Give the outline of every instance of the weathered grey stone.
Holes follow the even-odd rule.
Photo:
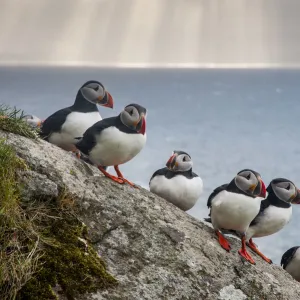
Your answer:
[[[27,187],[26,188],[22,190],[22,199],[26,201],[31,199],[38,198],[54,198],[58,196],[58,189],[57,184],[52,181],[48,179],[46,175],[40,174],[34,171],[28,170],[24,171],[19,172],[19,178],[20,184],[21,184]]]
[[[260,300],[295,300],[300,299],[300,285],[279,266],[269,265],[253,254],[257,264],[254,266],[242,261],[237,252],[240,246],[239,240],[230,238],[233,249],[229,254],[219,246],[213,232],[212,228],[144,189],[134,189],[126,185],[119,185],[102,176],[96,168],[78,160],[68,153],[43,141],[34,141],[12,134],[5,134],[0,131],[0,138],[7,135],[7,143],[13,146],[20,157],[24,158],[33,172],[30,181],[30,188],[42,192],[38,187],[43,179],[52,191],[66,187],[79,204],[81,220],[88,226],[92,243],[106,263],[109,271],[119,282],[117,287],[89,295],[79,296],[75,300],[131,300],[138,299],[197,300],[201,299],[212,300],[241,300],[245,299]]]

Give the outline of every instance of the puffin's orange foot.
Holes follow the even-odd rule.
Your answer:
[[[122,180],[126,183],[127,183],[131,186],[135,188],[138,188],[135,184],[126,179],[122,177],[117,177]]]
[[[114,167],[114,168],[118,176],[118,178],[129,184],[131,186],[135,188],[139,188],[138,187],[128,180],[124,178],[122,173],[120,171],[118,165],[117,165],[115,166]]]
[[[82,154],[78,151],[76,151],[75,154],[78,159],[80,159],[81,155]]]
[[[118,177],[111,175],[107,176],[106,174],[105,176],[120,184],[124,184],[125,183],[124,180]]]
[[[221,234],[219,230],[216,230],[216,233],[218,237],[219,243],[223,249],[224,249],[229,252],[231,248],[231,247],[229,243],[225,237]]]
[[[251,249],[264,260],[270,264],[274,263],[272,261],[272,260],[267,257],[258,250],[257,245],[252,241],[252,237],[247,244],[250,249]]]
[[[124,181],[120,178],[112,175],[107,172],[106,171],[103,167],[99,166],[98,165],[98,169],[107,177],[120,184],[124,184]]]
[[[252,257],[250,255],[246,250],[247,249],[243,249],[243,248],[239,250],[238,253],[249,262],[252,264],[256,264]]]

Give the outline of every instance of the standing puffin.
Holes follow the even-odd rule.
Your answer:
[[[290,221],[292,214],[292,204],[300,204],[300,192],[297,188],[294,183],[287,179],[283,178],[277,178],[272,180],[267,189],[268,195],[265,200],[261,201],[260,210],[256,217],[252,221],[246,233],[246,237],[247,245],[256,253],[269,263],[273,262],[261,253],[251,239],[271,235],[281,230]]]
[[[203,191],[203,181],[198,175],[192,172],[193,163],[190,155],[182,151],[174,151],[172,155],[167,162],[166,167],[156,171],[152,176],[149,183],[150,191],[172,203],[184,211],[191,209],[193,207]]]
[[[222,191],[226,190],[229,184],[227,183],[216,188],[210,195],[207,202],[207,206],[210,210],[212,201],[216,195]],[[253,191],[250,195],[250,196],[254,198],[256,197],[260,197],[261,192],[261,188],[259,184]],[[249,171],[256,175],[257,178],[261,178],[261,175],[255,171],[250,169],[245,169],[237,173],[237,175],[246,171]],[[211,223],[211,218],[204,218],[205,221]],[[211,210],[209,213],[209,216],[211,216]],[[233,232],[234,234],[234,231]]]
[[[118,166],[129,161],[139,153],[143,148],[146,142],[146,109],[138,104],[128,104],[118,116],[104,119],[96,123],[87,130],[82,137],[76,138],[80,141],[75,146],[84,154],[85,154],[92,163],[98,166],[99,170],[107,177],[121,184],[126,182],[135,188],[135,185],[123,177]],[[113,165],[118,176],[118,177],[112,175],[107,172],[104,167],[108,167]]]
[[[299,282],[300,282],[300,246],[295,246],[286,251],[283,255],[281,259],[281,265],[293,278]]]
[[[231,247],[229,243],[221,233],[220,230],[224,229],[230,230],[234,230],[240,233],[242,237],[242,246],[238,253],[252,264],[256,264],[246,249],[246,233],[251,222],[259,212],[261,199],[255,198],[254,193],[259,195],[259,197],[265,197],[266,189],[259,173],[248,169],[246,169],[239,172],[235,177],[228,185],[217,192],[213,192],[214,196],[209,198],[209,205],[211,208],[211,219],[213,227],[218,237],[220,245],[229,252]]]
[[[42,122],[40,136],[47,141],[60,147],[65,150],[77,152],[77,157],[79,155],[75,145],[77,141],[75,138],[83,135],[86,130],[94,124],[102,119],[100,115],[96,104],[106,107],[113,108],[113,99],[109,92],[107,92],[102,84],[97,81],[88,81],[78,91],[74,104],[71,106],[57,111]]]

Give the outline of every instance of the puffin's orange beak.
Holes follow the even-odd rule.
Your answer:
[[[300,190],[298,189],[297,188],[297,193],[293,200],[290,202],[293,204],[300,204]]]
[[[114,104],[113,98],[110,93],[106,91],[105,94],[106,92],[107,102],[104,104],[100,104],[99,102],[99,105],[110,108],[113,108]],[[98,100],[100,101],[104,99],[99,97]]]
[[[142,119],[142,124],[140,130],[137,132],[143,134],[144,136],[146,129],[146,121],[144,116],[142,114],[141,121]]]
[[[261,184],[261,193],[260,191],[259,197],[261,197],[265,198],[266,196],[266,188],[264,183],[262,179],[259,179]]]
[[[176,154],[173,154],[169,159],[166,164],[167,168],[171,170],[173,169],[176,163]]]

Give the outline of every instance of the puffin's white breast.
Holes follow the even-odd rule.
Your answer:
[[[89,154],[90,160],[95,164],[105,166],[110,166],[123,164],[127,162],[137,155],[141,151],[144,146],[146,142],[146,135],[138,134],[131,134],[125,133],[116,128],[112,126],[102,131],[101,134],[96,136],[96,144]]]
[[[282,208],[270,205],[270,206],[266,208],[261,216],[257,218],[258,223],[250,227],[249,228],[246,235],[248,240],[252,237],[261,237],[270,235],[275,233],[281,230],[285,225],[289,223],[292,215],[292,206],[288,208]]]
[[[181,209],[186,211],[192,208],[202,193],[203,189],[203,182],[200,177],[196,177],[189,179],[182,175],[177,175],[172,178],[168,179],[162,175],[156,175],[150,182],[150,191],[156,194],[170,202]]]
[[[213,199],[211,213],[212,223],[215,229],[222,229],[220,228],[236,230],[243,233],[247,230],[249,225],[258,213],[260,208],[260,204],[261,200],[256,198],[252,198],[241,194],[233,193],[225,191],[222,191]]]
[[[299,281],[300,281],[300,248],[298,248],[291,261],[287,265],[285,270],[295,279]]]
[[[49,142],[57,145],[66,150],[73,150],[73,145],[79,141],[74,139],[77,137],[82,137],[85,131],[94,124],[102,119],[99,112],[93,112],[85,113],[77,112],[73,112],[68,115],[64,124],[63,124],[60,132],[56,132],[51,134],[49,138]]]

